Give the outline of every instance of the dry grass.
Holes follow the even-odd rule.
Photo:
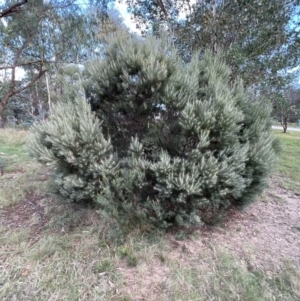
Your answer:
[[[184,240],[176,240],[176,234],[152,233],[145,233],[137,229],[124,236],[113,221],[101,219],[94,209],[61,202],[47,194],[47,170],[30,161],[24,152],[25,132],[9,130],[0,130],[0,153],[4,154],[8,163],[0,180],[0,300],[7,301],[19,300],[26,301],[47,300],[56,301],[97,300],[128,301],[145,300],[178,301],[199,300],[292,301],[300,300],[300,291],[299,260],[295,257],[291,257],[288,252],[281,256],[267,256],[270,264],[266,267],[257,265],[261,251],[256,247],[260,244],[259,235],[251,235],[251,224],[259,230],[261,226],[280,227],[266,222],[264,208],[281,211],[284,220],[284,211],[289,205],[289,198],[281,202],[277,200],[283,194],[275,189],[265,193],[265,196],[254,209],[233,215],[222,224],[213,228],[203,228],[189,236],[180,237]],[[286,226],[286,230],[300,235],[299,231]],[[257,215],[251,220],[253,212]]]

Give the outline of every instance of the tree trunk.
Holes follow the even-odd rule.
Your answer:
[[[286,133],[287,129],[287,118],[283,118],[282,123],[283,129],[283,133]]]
[[[213,53],[217,53],[217,39],[215,25],[216,21],[215,23],[216,15],[216,0],[214,0],[212,4],[212,10],[213,22],[212,35],[211,40],[212,46],[211,46]]]
[[[13,95],[9,92],[1,99],[0,104],[0,127],[4,126],[3,125],[3,121],[2,117],[4,109],[7,104],[9,100],[9,98]]]
[[[21,88],[17,90],[14,90],[15,86],[15,66],[12,70],[12,76],[10,85],[10,89],[8,91],[0,101],[0,124],[3,123],[2,117],[5,106],[8,104],[9,100],[11,97],[20,93],[30,87],[46,73],[47,72],[46,68],[45,70],[42,69],[43,65],[42,62],[40,68],[39,72],[36,77],[31,80],[31,81]]]
[[[51,99],[50,90],[49,83],[48,74],[46,71],[45,75],[46,87],[47,91],[48,107],[49,113],[51,113]]]

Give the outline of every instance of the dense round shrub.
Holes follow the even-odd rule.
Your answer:
[[[209,52],[202,55],[196,52],[189,64],[184,64],[167,42],[149,38],[144,40],[128,36],[116,36],[109,44],[103,57],[86,65],[81,84],[84,90],[86,100],[72,94],[68,102],[56,106],[50,120],[33,128],[30,148],[33,155],[41,162],[48,164],[56,171],[55,178],[58,193],[72,200],[92,199],[101,205],[101,211],[121,221],[140,219],[162,227],[168,227],[172,225],[189,226],[200,224],[202,218],[235,205],[249,204],[262,190],[276,158],[277,142],[271,134],[270,106],[266,101],[249,101],[241,82],[231,83],[229,68],[216,56]]]

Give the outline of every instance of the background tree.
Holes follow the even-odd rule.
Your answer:
[[[20,13],[21,9],[21,5],[22,6],[28,2],[28,0],[23,0],[16,3],[10,4],[11,5],[1,11],[0,14],[0,18],[1,18],[9,16],[13,14]]]
[[[117,10],[109,9],[104,13],[101,7],[88,6],[83,13],[83,24],[79,32],[77,33],[82,35],[78,37],[77,46],[81,50],[82,54],[77,62],[70,63],[62,62],[60,64],[56,64],[53,69],[52,76],[50,79],[51,93],[51,97],[54,102],[59,101],[62,97],[62,93],[66,86],[79,81],[84,75],[84,62],[103,56],[105,46],[108,42],[110,36],[115,33],[122,32],[126,35],[128,33],[128,29],[124,26],[123,21]]]
[[[12,98],[17,99],[20,104],[22,100],[31,99],[32,91],[36,90],[36,83],[41,80],[44,84],[44,92],[39,94],[46,95],[46,108],[49,107],[51,100],[50,90],[51,78],[63,65],[72,64],[80,64],[93,56],[100,40],[98,36],[100,25],[107,16],[107,5],[108,1],[89,1],[89,5],[82,6],[73,0],[37,1],[21,2],[11,1],[7,0],[2,6],[3,8],[2,12],[10,12],[5,14],[6,17],[1,19],[0,25],[1,29],[0,34],[0,71],[6,74],[5,81],[3,77],[0,92],[0,118],[3,114],[3,110]],[[24,77],[20,80],[16,77],[20,71],[24,71]],[[92,7],[94,13],[90,13]]]
[[[294,86],[290,86],[285,89],[281,91],[276,93],[273,97],[273,116],[279,121],[283,128],[284,133],[287,133],[288,123],[293,122],[297,122],[300,115],[300,95],[299,90]]]
[[[48,64],[55,58],[63,53],[66,47],[65,30],[66,26],[63,22],[65,15],[63,13],[71,14],[68,10],[73,3],[69,1],[48,2],[40,1],[33,1],[22,5],[23,10],[15,14],[9,15],[1,25],[0,44],[1,42],[1,70],[5,70],[9,75],[8,85],[2,91],[0,106],[0,116],[11,97],[20,93],[30,87],[46,73]],[[16,81],[17,72],[21,69],[26,72],[26,81]],[[4,5],[11,6],[11,1],[7,1]]]
[[[199,0],[192,5],[190,0],[174,1],[146,1],[140,0],[134,1],[128,0],[129,9],[140,26],[145,23],[149,31],[153,30],[153,25],[168,22],[171,26],[174,41],[185,60],[189,61],[194,50],[204,50],[209,48],[215,52],[221,52],[232,71],[232,78],[241,77],[247,87],[255,85],[258,89],[260,85],[273,85],[279,72],[296,67],[299,63],[299,20],[297,16],[299,1],[285,0],[274,1],[260,0],[243,1],[239,0]]]

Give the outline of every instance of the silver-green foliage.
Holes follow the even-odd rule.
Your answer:
[[[49,165],[57,172],[56,181],[59,194],[74,200],[91,199],[100,203],[102,213],[111,215],[123,223],[136,218],[163,227],[174,225],[191,226],[199,224],[202,220],[233,205],[242,205],[253,201],[261,191],[276,159],[277,143],[271,135],[270,107],[267,102],[249,102],[241,82],[230,85],[230,70],[219,58],[207,51],[200,61],[197,52],[189,64],[184,65],[168,43],[149,38],[144,41],[127,36],[117,36],[108,47],[105,57],[88,65],[84,77],[85,92],[98,118],[93,115],[85,101],[77,99],[74,104],[70,101],[66,104],[61,104],[53,111],[51,120],[40,126],[35,126],[30,152],[41,161]]]
[[[54,181],[55,192],[65,198],[77,201],[82,200],[89,201],[94,199],[101,189],[103,182],[115,172],[117,164],[112,151],[112,147],[110,139],[105,139],[101,131],[101,123],[91,111],[89,106],[84,98],[78,95],[71,101],[61,102],[54,106],[52,112],[50,120],[45,121],[32,127],[29,139],[29,152],[33,156],[40,162],[48,166],[51,170],[55,172]]]

